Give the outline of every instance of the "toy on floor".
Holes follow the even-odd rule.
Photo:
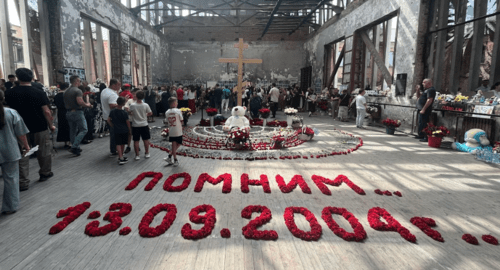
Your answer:
[[[492,151],[492,147],[490,146],[490,142],[487,137],[486,131],[479,129],[470,129],[465,133],[464,138],[465,143],[460,143],[456,142],[452,144],[452,148],[463,152],[467,152],[475,154],[477,150],[485,150]]]
[[[242,106],[237,106],[233,107],[231,114],[233,115],[227,119],[223,128],[224,131],[228,131],[233,127],[237,127],[241,128],[246,127],[250,127],[250,125],[249,120],[245,117],[245,113],[247,108]]]

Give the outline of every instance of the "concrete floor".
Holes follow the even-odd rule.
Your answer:
[[[364,146],[352,154],[319,159],[297,160],[235,161],[181,158],[179,167],[165,167],[163,159],[167,154],[157,149],[151,149],[151,159],[132,160],[124,166],[119,166],[114,158],[108,157],[108,137],[97,139],[91,144],[83,146],[82,156],[73,158],[67,151],[60,149],[53,162],[54,177],[44,183],[38,182],[36,160],[32,160],[32,185],[29,190],[21,193],[21,207],[16,214],[0,217],[0,269],[390,269],[500,269],[499,247],[491,245],[481,240],[481,236],[487,234],[500,238],[500,171],[498,166],[476,161],[471,155],[446,149],[434,149],[404,134],[388,135],[380,128],[357,129],[354,122],[341,123],[325,116],[308,117],[304,113],[304,121],[324,132],[337,128],[363,138]],[[120,236],[117,231],[104,236],[91,238],[84,234],[85,225],[91,221],[86,218],[91,211],[99,210],[102,215],[98,220],[103,224],[107,224],[102,218],[111,204],[126,201],[134,206],[132,212],[123,218],[121,227],[130,226],[132,231],[128,236]],[[345,241],[333,234],[321,217],[321,210],[327,206],[344,207],[357,217],[367,233],[367,239],[359,243]],[[324,233],[317,242],[307,242],[293,236],[286,227],[283,217],[284,209],[290,206],[305,206],[315,215]],[[142,238],[138,233],[138,224],[149,209],[160,203],[176,204],[178,210],[177,218],[166,233],[156,238]],[[250,221],[241,217],[241,209],[254,204],[265,205],[272,211],[273,219],[263,226],[261,230],[277,230],[279,237],[276,241],[246,240],[240,230]],[[180,232],[182,226],[189,221],[189,210],[200,204],[212,204],[216,210],[217,220],[213,232],[207,238],[195,241],[183,239]],[[384,208],[417,237],[417,243],[406,242],[397,232],[384,232],[371,229],[367,219],[368,210],[376,206]],[[89,200],[91,208],[57,235],[48,235],[49,229],[60,220],[56,218],[56,212]],[[362,197],[344,184],[338,187],[329,186],[332,196],[323,195],[311,179],[312,174],[332,178],[343,174],[367,193]],[[206,183],[201,194],[193,191],[198,175],[207,173],[215,177],[224,173],[231,173],[233,181],[231,194],[222,194],[220,185],[214,186]],[[433,217],[445,242],[436,242],[408,221],[414,216]],[[179,172],[187,172],[193,177],[188,189],[178,193],[164,191],[162,187],[166,177]],[[124,187],[139,174],[147,171],[162,172],[164,176],[152,191],[144,191],[146,180],[133,190],[127,192]],[[302,175],[313,194],[304,194],[298,187],[288,195],[281,192],[275,180],[278,173],[288,182],[295,175]],[[258,179],[262,173],[268,176],[272,192],[268,194],[259,186],[250,186],[250,193],[242,193],[240,189],[240,176],[247,172],[251,179]],[[400,191],[403,197],[381,196],[374,193],[375,189]],[[460,239],[465,232],[478,237],[479,246],[471,245]],[[297,226],[304,230],[311,230],[304,216],[296,215]],[[349,223],[339,216],[333,216],[337,223],[348,231],[352,231]],[[222,239],[219,232],[224,227],[231,231],[231,239]],[[158,215],[151,226],[157,226],[165,213]],[[190,119],[190,125],[199,121],[199,113]],[[196,230],[202,225],[193,225]]]

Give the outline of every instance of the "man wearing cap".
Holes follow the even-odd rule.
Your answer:
[[[483,93],[490,91],[490,88],[488,87],[489,83],[489,80],[485,79],[483,80],[482,81],[482,85],[475,90],[476,94],[480,89]]]
[[[133,96],[131,92],[130,93],[131,85],[129,84],[124,84],[122,88],[122,92],[118,95],[125,98],[126,99],[133,99]]]

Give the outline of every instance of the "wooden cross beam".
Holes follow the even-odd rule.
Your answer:
[[[243,56],[243,51],[244,49],[248,49],[248,44],[244,43],[242,38],[240,38],[239,43],[235,44],[234,43],[234,47],[239,49],[239,57],[237,58],[220,58],[219,61],[221,63],[237,63],[238,65],[238,83],[236,89],[238,96],[238,106],[242,106],[242,95],[244,90],[242,86],[243,78],[243,64],[260,64],[262,63],[262,59],[244,59]]]
[[[365,31],[360,31],[360,33],[359,33],[367,48],[374,57],[375,62],[378,67],[381,71],[388,86],[390,87],[393,83],[392,75],[391,75],[390,71],[386,67],[384,59],[381,57],[379,52],[368,36]]]

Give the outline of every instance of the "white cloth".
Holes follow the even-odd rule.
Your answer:
[[[195,99],[195,97],[196,91],[192,92],[193,91],[189,91],[188,95],[188,99]]]
[[[366,98],[364,96],[360,95],[359,94],[356,98],[356,109],[360,110],[364,110],[365,108],[365,106],[364,106],[367,102],[366,103]]]
[[[108,118],[111,110],[110,108],[110,104],[117,104],[116,102],[118,98],[118,94],[113,90],[109,88],[105,88],[101,94],[101,101],[103,112],[103,117],[106,121]]]
[[[130,105],[131,118],[130,116],[130,118],[132,123],[132,127],[143,127],[148,126],[147,118],[147,114],[151,112],[150,106],[146,103],[140,102],[142,103],[134,103]]]
[[[182,123],[183,119],[182,112],[177,108],[166,110],[165,117],[169,125],[169,136],[172,137],[177,137],[182,136]]]
[[[269,93],[271,101],[274,102],[278,102],[279,100],[279,89],[275,87],[273,87],[270,91]]]

